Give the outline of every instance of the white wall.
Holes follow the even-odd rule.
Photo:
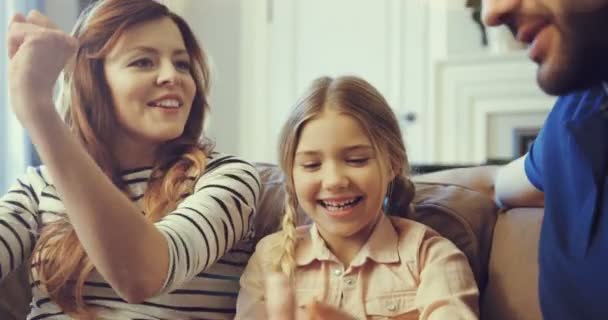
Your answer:
[[[78,8],[79,4],[78,0],[43,0],[44,11],[63,31],[70,32],[77,18],[79,13]]]
[[[28,145],[25,132],[22,127],[13,114],[8,103],[8,96],[6,78],[8,60],[6,56],[5,40],[6,27],[4,23],[8,23],[8,19],[17,11],[27,15],[27,10],[37,6],[41,6],[43,10],[48,9],[51,17],[55,22],[56,20],[62,29],[65,25],[71,25],[75,19],[76,13],[76,0],[50,0],[30,1],[26,2],[22,0],[2,0],[0,3],[0,15],[2,15],[2,22],[0,36],[2,43],[0,46],[1,51],[0,64],[0,89],[2,93],[0,96],[0,121],[0,142],[2,158],[0,161],[0,192],[2,192],[15,182],[17,178],[23,174],[26,166],[29,162],[31,149]],[[60,6],[56,6],[59,2]]]
[[[486,49],[482,45],[481,40],[482,38],[480,29],[474,22],[471,16],[471,9],[467,8],[463,6],[454,7],[450,7],[447,16],[447,25],[449,32],[447,39],[447,50],[448,56],[453,55],[459,55],[482,52]]]
[[[264,28],[251,33],[247,32],[247,21],[253,19],[267,19],[269,3],[277,8],[282,4],[281,0],[163,0],[173,9],[184,16],[189,23],[208,54],[212,65],[211,117],[208,128],[208,135],[215,140],[220,151],[246,156],[250,156],[252,149],[258,149],[268,135],[268,128],[256,125],[256,119],[271,118],[270,123],[283,122],[283,114],[278,115],[261,108],[250,109],[250,105],[263,105],[282,96],[294,88],[283,88],[275,85],[252,92],[247,91],[248,83],[268,81],[268,66],[245,65],[243,56],[269,54],[263,47],[254,52],[246,43],[264,41],[268,30]],[[411,124],[404,123],[405,136],[432,137],[434,133],[424,120],[431,117],[435,103],[433,95],[435,83],[433,61],[444,61],[470,55],[484,54],[489,48],[482,47],[479,27],[472,21],[470,10],[464,7],[464,0],[435,0],[431,2],[424,0],[404,0],[402,50],[404,58],[402,64],[404,79],[399,98],[398,108],[402,116],[411,111],[417,114],[419,121]],[[66,30],[70,29],[77,14],[76,7],[78,0],[44,0],[48,14]],[[433,161],[432,138],[426,144],[418,142],[408,146],[414,160]],[[264,148],[264,159],[275,159],[274,146]],[[251,146],[244,142],[243,136],[261,137],[250,140],[259,141],[259,145]],[[508,150],[492,150],[492,155],[506,155]],[[255,123],[245,130],[241,130],[243,118],[246,123]],[[369,68],[373,68],[374,60],[370,60]],[[61,1],[62,6],[57,6],[57,1]],[[258,103],[251,103],[255,99]]]
[[[212,67],[212,87],[210,100],[211,108],[211,118],[208,124],[208,135],[216,141],[218,151],[233,154],[238,154],[239,134],[240,134],[238,117],[240,112],[239,108],[240,76],[240,60],[241,0],[194,0],[187,5],[184,16],[189,23],[209,56]]]

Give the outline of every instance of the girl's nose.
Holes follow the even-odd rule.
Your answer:
[[[343,171],[339,169],[334,167],[335,168],[329,168],[323,175],[324,187],[329,190],[336,190],[345,189],[349,184],[349,179],[347,175]]]

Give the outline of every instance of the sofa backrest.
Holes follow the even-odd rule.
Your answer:
[[[23,265],[14,272],[8,275],[0,284],[0,319],[5,320],[24,320],[29,310],[29,304],[31,300],[31,293],[25,265]]]
[[[493,230],[497,216],[497,209],[493,200],[479,192],[459,186],[442,184],[417,183],[414,204],[416,209],[409,218],[423,223],[431,227],[450,240],[466,254],[470,263],[481,290],[485,288],[487,278],[489,253],[492,242]],[[283,188],[283,176],[276,165],[259,163],[256,165],[260,173],[263,184],[262,196],[258,208],[255,226],[257,239],[278,230],[284,206],[285,192]],[[0,320],[24,319],[31,299],[28,285],[26,270],[22,267],[19,271],[9,276],[0,286]],[[300,211],[298,219],[300,224],[308,222],[306,216]]]

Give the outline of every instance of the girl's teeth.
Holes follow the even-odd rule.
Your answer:
[[[179,101],[175,100],[161,100],[163,101],[156,102],[155,105],[161,107],[176,108],[180,106],[180,105]]]
[[[358,202],[358,198],[357,198],[347,201],[337,202],[325,201],[321,201],[322,205],[329,209],[341,209],[352,206]]]

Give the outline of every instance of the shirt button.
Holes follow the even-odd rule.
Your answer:
[[[340,276],[342,275],[342,271],[339,269],[334,269],[333,273],[334,273],[335,276]]]
[[[395,310],[397,309],[396,306],[393,304],[389,304],[391,305],[388,305],[387,309],[391,312],[397,311]]]

